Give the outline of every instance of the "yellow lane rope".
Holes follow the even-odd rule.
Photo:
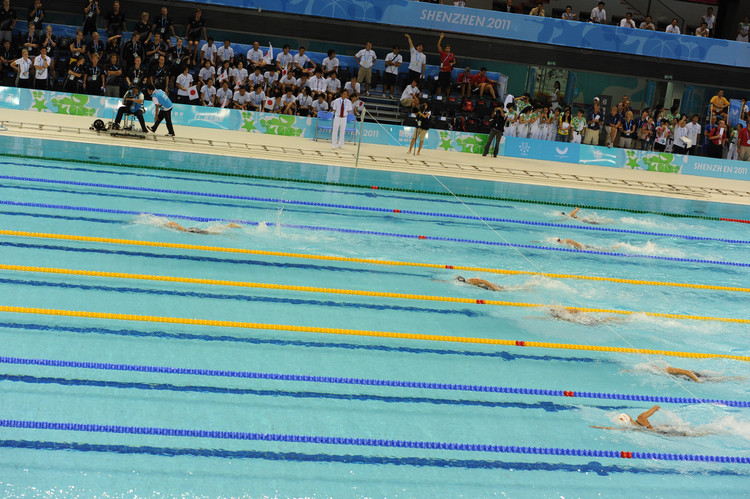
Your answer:
[[[672,351],[647,349],[570,344],[530,341],[507,340],[499,339],[437,335],[404,333],[319,327],[268,324],[247,322],[138,315],[49,309],[26,307],[4,306],[0,305],[0,312],[75,317],[160,323],[164,323],[264,330],[285,331],[385,338],[494,345],[532,347],[556,349],[579,350],[695,358],[721,358],[744,361],[750,361],[750,356]]]
[[[666,282],[630,279],[537,272],[531,271],[509,270],[456,265],[450,265],[370,259],[272,251],[173,243],[71,235],[7,230],[0,230],[0,235],[74,241],[78,241],[137,246],[183,249],[201,251],[246,254],[317,260],[348,262],[390,266],[396,266],[463,270],[467,271],[511,275],[535,275],[558,279],[572,279],[611,282],[638,285],[663,286],[741,292],[750,292],[750,288],[687,283]]]
[[[211,285],[283,290],[303,292],[379,297],[414,300],[436,301],[514,307],[540,308],[553,307],[552,305],[494,300],[477,299],[398,293],[303,286],[223,280],[142,274],[41,267],[0,264],[0,270],[71,275],[91,276],[124,279],[188,283]],[[728,318],[690,315],[580,307],[564,307],[568,310],[585,312],[627,315],[641,314],[653,317],[739,323],[750,323],[750,319]]]

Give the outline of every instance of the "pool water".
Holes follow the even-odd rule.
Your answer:
[[[635,416],[653,406],[651,402],[346,383],[351,378],[747,401],[748,362],[726,358],[701,359],[614,352],[512,346],[365,335],[373,331],[750,356],[746,323],[631,315],[571,314],[561,306],[748,319],[747,292],[503,274],[445,268],[463,266],[749,288],[750,237],[744,224],[611,210],[580,210],[586,223],[561,216],[569,207],[266,180],[3,157],[0,192],[1,306],[38,308],[34,313],[0,312],[2,420],[332,437],[323,443],[222,438],[215,433],[172,435],[48,427],[2,428],[0,492],[3,496],[463,497],[744,496],[750,467],[740,464],[357,445],[350,439],[365,439],[750,457],[750,416],[747,409],[717,404],[663,403],[650,422],[675,428],[686,437],[630,430],[616,421],[621,412]],[[210,280],[202,283],[41,271],[38,267]],[[662,373],[667,364],[723,378],[721,382],[697,384]],[[498,294],[455,281],[457,275],[489,280],[507,289]],[[160,322],[161,317],[253,323],[253,327]],[[438,265],[431,267],[306,258],[305,254]],[[60,310],[150,316],[148,320],[60,315]],[[660,199],[630,195],[627,208],[647,211],[665,203]],[[54,237],[50,234],[175,244],[171,247]],[[407,298],[328,292],[319,288],[404,294]],[[576,190],[577,203],[592,204],[603,194]],[[586,245],[586,251],[570,251],[555,238],[572,239]],[[208,230],[210,234],[179,232],[168,221]],[[121,365],[177,367],[177,373],[155,369],[125,370]],[[9,358],[67,361],[56,366],[24,363]],[[282,288],[221,285],[215,281],[273,284]],[[241,376],[248,372],[288,375],[285,380]],[[547,305],[527,307],[480,303],[487,300]],[[427,300],[423,295],[469,299],[462,302]],[[545,223],[549,225],[479,220],[458,216]],[[316,382],[304,376],[331,376],[342,382]],[[267,254],[217,251],[222,248],[261,250]],[[82,362],[101,363],[98,369],[78,367]],[[734,219],[750,213],[734,207]],[[326,331],[293,330],[293,325]],[[590,428],[609,425],[623,431]]]

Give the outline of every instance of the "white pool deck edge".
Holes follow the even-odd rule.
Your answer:
[[[517,158],[483,156],[476,154],[423,149],[420,156],[408,155],[407,148],[362,143],[358,168],[395,172],[572,188],[746,205],[750,205],[750,181],[744,181],[685,175]],[[332,150],[330,141],[314,141],[310,139],[183,126],[175,126],[176,138],[166,137],[166,128],[163,123],[156,134],[149,134],[147,139],[113,137],[88,130],[95,118],[3,109],[0,113],[0,121],[6,128],[0,134],[21,137],[51,139],[96,144],[106,144],[140,148],[159,148],[165,150],[295,162],[331,166],[355,167],[357,144],[347,144],[343,149]]]

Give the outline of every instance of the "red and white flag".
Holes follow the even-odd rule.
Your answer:
[[[199,94],[197,88],[197,86],[192,86],[188,88],[189,98],[191,100],[195,100],[199,98]]]
[[[268,52],[264,55],[263,59],[266,64],[271,64],[273,61],[273,52],[272,45],[269,41],[269,48]]]

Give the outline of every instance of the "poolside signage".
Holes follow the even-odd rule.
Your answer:
[[[579,163],[580,149],[580,144],[531,139],[527,139],[516,137],[505,137],[505,156],[521,158],[548,160],[570,163]]]

